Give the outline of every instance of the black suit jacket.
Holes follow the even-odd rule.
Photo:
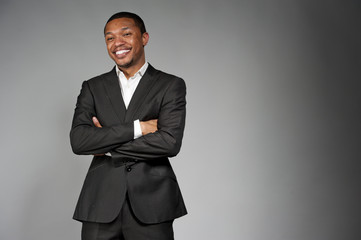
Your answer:
[[[106,156],[95,156],[92,161],[79,198],[74,215],[74,219],[81,221],[99,222],[103,223],[110,222],[119,214],[127,193],[133,210],[137,218],[144,223],[157,223],[173,219],[182,216],[187,213],[177,181],[168,158],[176,155],[180,150],[185,123],[186,89],[184,81],[176,76],[170,75],[155,69],[149,65],[136,90],[127,109],[122,98],[120,86],[115,68],[109,72],[84,82],[77,101],[70,134],[71,144],[74,153],[84,155],[100,154],[110,152],[112,157]],[[134,140],[134,122],[137,118],[142,121],[153,119],[158,119],[158,131],[138,138]],[[119,164],[125,160],[131,160],[136,162],[129,170],[123,165]],[[93,115],[98,118],[103,127],[99,128],[95,127],[92,121]]]

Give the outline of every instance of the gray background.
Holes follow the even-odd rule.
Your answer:
[[[146,1],[44,0],[20,1],[0,0],[0,130],[1,136],[0,201],[0,240],[50,240],[79,239],[81,224],[71,218],[91,157],[73,155],[68,138],[75,103],[82,81],[111,69],[114,65],[107,55],[102,33],[103,26],[108,17],[119,10],[134,11],[143,18],[150,34],[150,41],[146,49],[147,60],[155,67],[185,78],[188,89],[188,116],[183,148],[180,154],[172,160],[190,213],[175,222],[176,239],[277,240],[361,240],[361,176],[360,151],[361,95],[360,72],[361,66],[360,1],[247,0],[197,1],[193,0],[177,1],[162,0]]]

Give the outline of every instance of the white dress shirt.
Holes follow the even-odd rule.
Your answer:
[[[147,69],[149,65],[147,61],[133,76],[128,79],[127,79],[122,71],[116,66],[116,71],[120,82],[121,90],[122,95],[126,109],[127,109],[134,93],[140,81]],[[138,137],[142,136],[142,133],[140,125],[139,119],[138,119],[134,121],[134,139],[138,138]]]

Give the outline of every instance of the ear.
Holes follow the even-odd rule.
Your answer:
[[[143,46],[146,46],[149,40],[149,34],[146,32],[142,34],[142,38]]]

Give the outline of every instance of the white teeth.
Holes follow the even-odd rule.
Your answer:
[[[129,52],[131,50],[119,50],[121,51],[117,51],[116,54],[119,55]]]

